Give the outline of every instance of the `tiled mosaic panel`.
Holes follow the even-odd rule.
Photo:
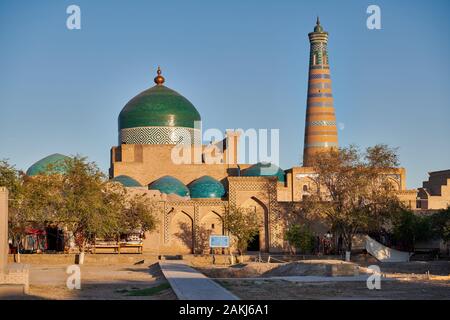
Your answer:
[[[201,143],[201,135],[200,130],[191,128],[175,127],[138,127],[136,128],[130,128],[122,129],[119,134],[119,139],[121,144],[183,144],[188,145]]]
[[[319,65],[328,64],[328,60],[327,45],[325,42],[314,42],[316,43],[311,43],[310,60],[310,64],[314,66],[314,58],[312,57],[316,56],[316,65]]]
[[[309,79],[330,79],[330,75],[328,74],[310,74],[309,77]]]
[[[336,121],[312,121],[307,123],[307,126],[336,126]]]

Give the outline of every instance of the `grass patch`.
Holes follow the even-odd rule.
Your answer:
[[[169,285],[168,281],[157,286],[149,288],[134,290],[129,290],[131,291],[126,290],[126,295],[129,296],[151,296],[159,293],[172,287]]]

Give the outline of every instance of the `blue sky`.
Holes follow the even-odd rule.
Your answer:
[[[7,158],[19,168],[26,169],[34,162],[52,153],[81,154],[96,162],[106,172],[109,166],[109,148],[117,143],[117,116],[126,102],[141,91],[153,85],[156,65],[161,65],[168,86],[181,93],[193,103],[202,115],[203,128],[280,128],[280,164],[285,169],[299,164],[302,157],[309,47],[307,33],[312,31],[318,13],[324,28],[330,33],[329,50],[337,119],[343,129],[339,131],[340,146],[356,143],[362,147],[385,143],[399,148],[400,162],[407,170],[407,185],[411,188],[420,186],[428,171],[450,169],[450,75],[449,70],[450,36],[449,1],[286,1],[241,0],[235,1],[101,1],[9,1],[1,0],[0,5],[0,158]],[[81,6],[81,30],[67,30],[66,25],[66,9],[71,3]],[[366,29],[367,8],[371,3],[381,7],[382,30]]]

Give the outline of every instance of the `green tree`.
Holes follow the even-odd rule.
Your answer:
[[[84,253],[88,244],[92,242],[96,237],[103,238],[117,238],[120,234],[130,232],[139,229],[143,232],[155,230],[157,222],[156,214],[159,209],[156,203],[147,198],[145,194],[129,194],[123,186],[117,183],[110,183],[94,162],[87,161],[84,157],[77,156],[65,161],[64,172],[61,176],[62,182],[63,207],[61,213],[65,222],[73,232],[76,238],[80,253]]]
[[[391,215],[400,210],[401,205],[389,180],[389,175],[398,165],[397,151],[383,144],[368,148],[363,152],[354,146],[317,153],[313,159],[313,166],[317,175],[312,178],[316,185],[316,191],[311,195],[310,202],[312,204],[308,210],[319,216],[327,219],[334,230],[341,234],[347,251],[351,251],[353,237],[360,232],[379,230]]]
[[[4,160],[0,162],[0,184],[5,186],[10,190],[10,218],[9,222],[11,235],[20,243],[20,238],[24,233],[26,227],[31,225],[42,228],[51,223],[63,223],[75,234],[80,253],[84,253],[88,243],[96,237],[107,238],[112,238],[139,228],[143,232],[154,230],[158,221],[156,215],[159,209],[158,205],[147,198],[145,194],[129,194],[121,184],[110,183],[94,162],[88,162],[86,158],[78,156],[66,160],[56,168],[50,164],[44,174],[29,177],[15,169]]]
[[[80,252],[84,254],[88,243],[92,241],[96,237],[106,238],[111,237],[117,237],[121,230],[121,220],[123,212],[123,199],[118,193],[112,192],[106,183],[106,178],[94,162],[88,162],[85,157],[76,156],[65,161],[64,168],[64,172],[61,176],[62,180],[62,185],[61,190],[64,204],[60,212],[65,222],[74,233]]]
[[[395,240],[406,250],[410,251],[414,251],[415,246],[416,242],[421,241],[425,241],[429,240],[433,238],[433,233],[432,218],[428,216],[419,215],[407,210],[402,210],[400,213],[393,217],[392,230],[393,235]]]
[[[290,244],[291,253],[296,254],[296,249],[300,249],[301,253],[310,253],[314,246],[314,236],[310,229],[306,225],[296,224],[292,224],[287,230],[285,234],[285,240]]]
[[[224,210],[223,221],[223,225],[225,230],[229,232],[235,239],[236,245],[240,255],[241,255],[247,250],[248,244],[257,234],[259,230],[259,221],[257,217],[254,212],[250,212],[244,208],[232,206],[227,206]]]
[[[20,204],[18,208],[24,218],[28,224],[32,223],[37,227],[44,228],[51,222],[59,223],[61,219],[59,212],[64,205],[61,190],[62,181],[60,176],[50,175],[38,175],[40,176],[30,177],[24,176],[23,181],[21,198],[20,199]]]
[[[122,231],[125,233],[138,229],[143,232],[151,231],[155,230],[158,223],[157,215],[161,209],[156,202],[152,201],[144,194],[138,194],[130,195],[124,194],[123,197],[125,204],[123,208],[123,212]]]
[[[431,221],[433,235],[437,238],[441,238],[444,242],[448,243],[450,240],[450,207],[448,208],[440,211],[434,214],[430,217]]]
[[[9,202],[8,231],[9,235],[14,241],[17,246],[20,242],[20,238],[23,233],[27,219],[20,209],[20,206],[23,193],[23,173],[18,170],[6,160],[0,160],[0,186],[3,186],[7,188],[9,192]]]
[[[0,185],[8,188],[11,203],[14,203],[21,190],[22,181],[22,177],[23,173],[15,168],[15,166],[9,164],[8,160],[2,159],[4,160],[0,160]]]
[[[4,160],[0,162],[0,185],[6,186],[9,191],[9,235],[13,240],[19,251],[20,249],[20,243],[27,227],[32,225],[36,227],[46,227],[50,221],[54,221],[58,219],[58,211],[62,204],[62,200],[60,191],[61,179],[50,175],[42,175],[34,177],[28,177],[23,172],[16,170],[14,166],[10,165]]]

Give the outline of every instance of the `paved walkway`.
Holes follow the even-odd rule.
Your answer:
[[[171,261],[169,262],[166,261],[162,262],[158,262],[164,275],[169,282],[179,300],[239,300],[239,298],[212,280],[208,278],[182,261]]]

